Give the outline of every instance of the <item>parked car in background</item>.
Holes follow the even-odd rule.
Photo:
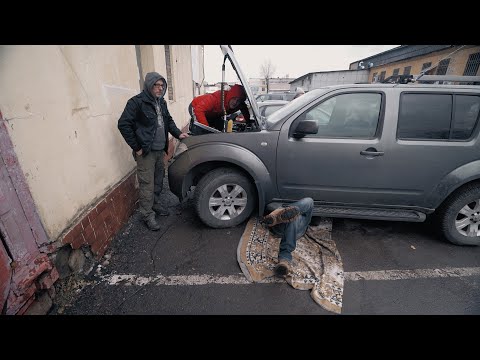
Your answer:
[[[285,105],[289,103],[289,101],[283,100],[268,100],[270,101],[257,102],[257,103],[259,110],[261,116],[267,117],[284,106]],[[231,114],[231,117],[237,121],[242,121],[244,120],[243,115],[240,111],[238,111],[232,116]],[[253,116],[251,108],[251,107],[249,107],[250,115],[252,119]]]
[[[216,228],[236,226],[246,220],[256,208],[262,216],[267,205],[272,202],[285,205],[305,197],[314,198],[314,216],[421,222],[431,215],[437,218],[437,227],[451,243],[462,245],[480,245],[480,86],[410,83],[406,84],[349,84],[318,88],[288,103],[268,116],[262,115],[251,91],[247,91],[252,110],[252,125],[231,133],[219,132],[185,138],[178,146],[168,171],[170,189],[182,201],[194,187],[194,202],[198,216],[206,225]],[[230,48],[221,46],[224,54],[233,64],[243,84],[247,83]]]
[[[286,100],[268,100],[261,102],[257,102],[257,104],[259,108],[260,116],[261,116],[267,117],[284,106],[290,102]]]
[[[293,92],[272,92],[274,93],[269,93],[257,95],[255,101],[260,102],[272,100],[281,100],[290,101],[294,98],[296,94]]]

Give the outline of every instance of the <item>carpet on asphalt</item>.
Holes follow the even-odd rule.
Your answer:
[[[297,242],[296,248],[292,254],[292,262],[291,271],[285,278],[286,282],[294,288],[301,290],[311,290],[310,294],[314,301],[326,310],[335,313],[341,313],[344,278],[343,267],[341,257],[331,236],[332,224],[331,219],[321,218],[317,225],[310,224],[305,234]],[[250,282],[260,282],[265,279],[274,276],[274,268],[278,260],[280,238],[270,231],[268,227],[261,222],[259,217],[253,216],[249,219],[237,249],[237,259],[243,273]]]

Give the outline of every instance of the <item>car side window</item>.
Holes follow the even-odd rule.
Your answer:
[[[455,107],[451,138],[464,140],[470,138],[479,118],[480,102],[480,96],[464,95],[455,95]]]
[[[271,100],[283,100],[283,96],[280,94],[276,95],[278,94],[271,94],[268,99]]]
[[[334,96],[312,108],[300,116],[300,120],[314,120],[318,122],[319,129],[316,135],[307,135],[307,137],[323,137],[350,138],[371,138],[375,136],[378,124],[382,100],[382,95],[378,93],[349,93]]]
[[[398,139],[413,140],[466,140],[471,137],[479,118],[480,102],[480,96],[472,95],[448,94],[433,94],[403,93],[401,97],[397,135]]]
[[[430,94],[406,93],[401,96],[397,135],[399,139],[449,139],[452,106],[452,94]]]
[[[285,100],[290,101],[292,101],[294,98],[296,94],[294,93],[287,93],[285,96]]]

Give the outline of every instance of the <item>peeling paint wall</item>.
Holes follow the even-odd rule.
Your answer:
[[[97,199],[101,199],[109,189],[128,174],[136,165],[131,154],[131,149],[127,146],[117,128],[117,122],[128,99],[140,92],[138,70],[135,46],[90,46],[86,45],[70,46],[0,46],[0,107],[21,166],[26,178],[38,211],[48,235],[53,241],[70,225],[72,221]],[[188,123],[188,105],[192,99],[192,78],[190,45],[170,46],[172,53],[172,72],[176,89],[174,101],[167,101],[171,114],[180,129]],[[143,72],[152,71],[151,67],[166,77],[164,47],[160,45],[150,46],[151,59],[142,56]]]

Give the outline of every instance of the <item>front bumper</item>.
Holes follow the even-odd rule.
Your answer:
[[[190,159],[187,151],[176,158],[172,160],[168,167],[168,178],[170,191],[178,197],[181,202],[185,198],[190,187],[189,173],[190,167]]]

